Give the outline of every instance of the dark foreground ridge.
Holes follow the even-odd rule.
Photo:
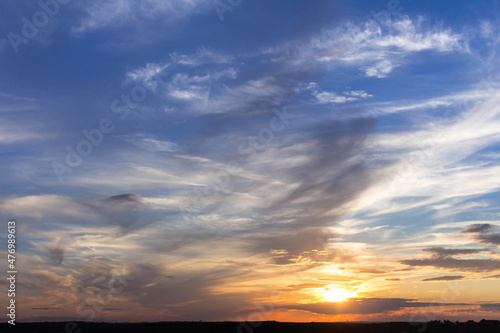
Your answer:
[[[8,333],[12,332],[21,333],[106,333],[114,332],[127,333],[193,333],[197,332],[210,333],[332,333],[336,332],[343,333],[461,333],[477,332],[486,333],[492,332],[500,333],[500,321],[494,320],[483,320],[479,322],[470,321],[463,323],[455,323],[448,321],[443,322],[435,321],[427,323],[411,323],[405,322],[383,323],[284,323],[272,321],[264,322],[172,322],[146,323],[110,323],[66,322],[53,323],[49,322],[33,323],[18,323],[14,326],[4,323],[0,324],[0,333]]]

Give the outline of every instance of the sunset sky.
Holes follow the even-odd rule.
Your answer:
[[[381,1],[287,0],[76,0],[0,1],[0,183],[1,255],[7,259],[7,220],[17,220],[18,320],[164,321],[169,320],[404,321],[500,319],[500,1],[385,0]],[[7,281],[1,280],[0,302],[7,305]],[[6,260],[1,261],[0,269],[7,271]]]

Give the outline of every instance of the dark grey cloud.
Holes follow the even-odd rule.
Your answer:
[[[435,247],[431,248],[427,248],[422,251],[430,253],[434,256],[440,257],[444,258],[459,255],[463,255],[476,254],[480,253],[484,251],[483,249],[447,249],[440,247]]]
[[[236,310],[251,306],[251,302],[254,297],[267,296],[256,293],[236,293],[216,294],[213,290],[228,283],[228,281],[241,281],[245,273],[240,271],[240,267],[236,265],[224,265],[209,271],[195,269],[189,272],[180,272],[171,271],[160,265],[140,263],[126,263],[94,258],[74,268],[74,279],[76,283],[79,296],[79,304],[90,298],[95,297],[101,292],[107,295],[110,289],[110,285],[115,280],[113,287],[118,288],[121,275],[127,281],[119,293],[123,295],[134,302],[136,308],[142,310],[167,310],[185,320],[222,320]]]
[[[342,314],[362,314],[385,313],[391,311],[396,311],[405,308],[409,308],[433,306],[446,306],[457,305],[455,304],[446,304],[427,302],[420,302],[414,299],[392,298],[354,298],[341,302],[325,303],[303,304],[296,304],[282,307],[288,309],[301,310],[308,311],[313,313],[329,315]]]
[[[487,249],[447,249],[438,247],[424,249],[423,251],[431,254],[431,258],[417,259],[410,259],[399,261],[403,264],[414,267],[423,267],[427,266],[446,269],[455,270],[479,272],[495,271],[500,269],[500,260],[496,259],[458,259],[454,256],[476,254],[491,251]]]
[[[480,304],[481,311],[482,310],[487,311],[500,312],[500,303],[486,303],[484,304]]]
[[[459,232],[462,233],[469,233],[474,234],[473,239],[483,244],[492,245],[500,245],[500,233],[496,232],[492,232],[495,226],[491,224],[486,223],[484,224],[471,224],[465,229]]]
[[[33,272],[31,274],[38,285],[50,286],[53,288],[60,288],[64,287],[64,285],[63,281],[64,277],[46,272]]]
[[[388,281],[393,282],[401,281],[401,279],[399,278],[387,278],[384,280]]]
[[[219,295],[213,293],[213,289],[224,284],[230,279],[238,279],[241,275],[233,265],[226,265],[227,269],[214,269],[210,271],[195,271],[181,274],[169,275],[169,270],[157,265],[138,263],[120,263],[100,259],[91,261],[75,270],[75,280],[78,284],[79,298],[79,304],[102,293],[106,296],[110,290],[110,284],[114,282],[114,288],[124,287],[113,295],[120,294],[133,301],[137,310],[157,310],[168,311],[186,320],[207,320],[216,318],[223,319],[230,313],[239,307],[250,306],[249,302],[253,295],[249,294],[238,295],[234,294]],[[122,275],[126,281],[126,285],[118,283],[122,280],[120,271],[126,271],[126,275]]]
[[[121,194],[109,197],[103,200],[76,200],[79,204],[92,210],[102,217],[100,224],[109,224],[119,226],[118,237],[142,228],[146,227],[158,221],[164,220],[173,215],[173,213],[168,211],[159,212],[152,209],[140,197],[130,193],[125,194]]]
[[[431,281],[447,281],[460,280],[464,279],[464,276],[438,276],[440,277],[436,277],[423,279],[420,281],[426,281],[424,282]]]
[[[104,201],[107,202],[127,203],[142,205],[142,200],[134,194],[122,194],[109,197]]]
[[[59,294],[61,290],[68,291],[68,286],[70,285],[71,281],[70,273],[65,270],[61,272],[60,269],[57,269],[58,273],[49,270],[45,271],[25,271],[23,274],[23,278],[18,281],[19,289],[24,291],[28,294],[35,297],[38,296],[45,297],[52,300],[54,295]],[[55,307],[61,304],[49,303],[43,304],[34,304],[41,307]],[[65,268],[69,265],[65,264]]]
[[[400,272],[413,271],[414,269],[415,268],[408,267],[407,268],[399,269],[395,270],[395,272]]]
[[[259,296],[258,293],[214,293],[214,289],[224,285],[230,281],[241,281],[246,273],[232,267],[218,269],[180,274],[172,278],[139,276],[135,274],[137,278],[132,281],[126,291],[128,297],[132,298],[142,309],[167,309],[187,320],[209,319],[214,320],[226,318],[230,314],[238,309],[244,308],[249,305],[252,299]],[[194,319],[193,316],[202,316]]]
[[[64,255],[65,251],[63,247],[56,245],[57,246],[48,247],[46,248],[48,257],[48,262],[52,264],[53,265],[58,266],[62,264],[64,259]]]
[[[201,297],[195,301],[178,306],[168,306],[169,310],[187,320],[222,321],[227,320],[228,316],[240,317],[243,321],[247,319],[249,314],[254,310],[254,301],[256,294],[251,292],[247,293],[239,292],[234,293],[214,294]],[[263,294],[258,294],[261,296],[269,296],[269,292],[267,295]],[[247,309],[253,309],[251,311]]]
[[[457,259],[449,257],[432,257],[434,258],[405,260],[399,261],[404,264],[415,267],[423,267],[427,266],[431,267],[462,271],[483,272],[493,271],[500,270],[500,260],[494,259]]]
[[[476,236],[475,239],[484,244],[495,245],[500,245],[500,233],[484,233]]]
[[[467,227],[467,228],[459,232],[462,233],[480,233],[490,231],[493,227],[493,225],[489,224],[472,224],[468,226]]]
[[[257,234],[246,239],[248,242],[245,247],[253,253],[269,252],[271,263],[277,265],[287,265],[307,262],[310,268],[320,265],[328,264],[333,262],[338,263],[354,262],[356,259],[354,255],[342,250],[327,248],[328,239],[336,236],[324,228],[315,227],[311,228],[304,227],[299,231],[294,227],[282,231],[271,233],[268,235],[261,235]]]
[[[75,267],[73,267],[74,271],[73,275],[75,282],[77,291],[81,293],[87,293],[102,289],[107,289],[113,278],[113,271],[115,270],[115,266],[111,260],[107,260],[100,258],[92,258],[83,260]]]
[[[500,279],[500,274],[495,274],[497,275],[493,275],[485,277],[485,279]]]
[[[338,207],[358,197],[371,182],[370,171],[363,159],[350,160],[355,156],[363,152],[365,140],[375,125],[376,121],[372,119],[359,119],[354,121],[344,122],[334,122],[325,124],[322,128],[316,128],[312,134],[315,144],[309,148],[308,162],[282,171],[289,183],[297,184],[296,188],[280,200],[274,203],[273,207],[289,205],[293,203],[297,205],[317,210],[321,213],[331,212],[332,208]],[[316,223],[325,224],[325,220],[320,215]],[[298,200],[310,199],[304,201],[299,204]],[[313,222],[308,220],[308,224]]]
[[[486,304],[481,304],[481,307],[486,308],[498,308],[500,311],[500,303],[484,303]]]
[[[299,232],[292,227],[287,228],[284,225],[283,230],[261,234],[250,235],[247,239],[249,243],[248,247],[253,251],[262,252],[268,252],[272,250],[285,250],[287,255],[296,256],[306,251],[317,250],[323,249],[327,243],[329,238],[336,236],[333,233],[322,228],[305,226]],[[265,225],[263,230],[267,229]]]

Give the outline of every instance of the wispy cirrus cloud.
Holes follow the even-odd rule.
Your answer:
[[[398,162],[387,168],[394,171],[394,176],[387,176],[388,186],[381,188],[377,195],[378,199],[377,216],[428,205],[436,205],[436,208],[443,209],[443,204],[449,203],[453,205],[455,214],[459,210],[458,203],[483,195],[496,192],[500,189],[500,185],[494,176],[497,167],[486,160],[479,161],[471,157],[487,147],[500,141],[500,133],[496,124],[500,121],[500,110],[497,106],[497,97],[490,91],[491,97],[479,101],[470,108],[465,109],[456,117],[449,119],[431,116],[429,121],[420,124],[410,131],[375,134],[370,137],[376,155],[389,159],[393,158]],[[463,184],[465,179],[475,178],[476,183]],[[446,184],[439,180],[446,174]],[[379,204],[385,200],[386,210]],[[409,179],[419,179],[419,182],[408,182]],[[404,198],[415,198],[415,200],[404,200]],[[447,214],[445,209],[441,214]],[[398,151],[399,157],[394,155]]]
[[[473,224],[469,225],[466,229],[462,230],[461,233],[478,233],[487,232],[493,229],[493,225],[492,225],[488,223],[484,223],[480,224]]]
[[[403,308],[422,307],[427,307],[439,305],[444,306],[453,306],[457,304],[442,304],[431,302],[420,302],[415,299],[389,298],[352,298],[341,303],[326,303],[304,304],[298,304],[286,306],[285,308],[292,309],[298,309],[321,314],[362,314],[379,313],[399,310]]]
[[[460,280],[464,279],[464,276],[438,276],[440,277],[436,277],[423,279],[421,281],[427,282],[436,281],[449,281]]]
[[[267,50],[268,53],[276,54],[280,60],[286,60],[287,56],[280,56],[280,53],[290,53],[290,50],[295,50],[294,54],[300,55],[288,60],[292,64],[297,65],[307,63],[311,65],[310,59],[330,67],[343,65],[356,67],[364,72],[364,76],[382,78],[387,76],[396,68],[403,65],[408,57],[421,51],[431,51],[439,53],[450,52],[469,52],[467,37],[450,29],[442,29],[427,22],[422,17],[414,18],[403,16],[397,19],[378,22],[370,20],[361,25],[350,22],[345,23],[335,29],[327,29],[311,40],[302,44],[289,43]]]
[[[259,112],[267,108],[275,107],[284,101],[286,97],[292,95],[294,90],[298,88],[301,83],[298,79],[301,74],[295,74],[285,75],[277,73],[236,82],[238,75],[238,68],[229,61],[230,57],[226,57],[227,61],[218,56],[214,57],[212,52],[203,49],[194,55],[171,55],[173,61],[169,63],[148,64],[144,67],[132,70],[126,74],[127,82],[139,82],[154,90],[163,101],[171,105],[175,109],[196,114]],[[200,69],[203,74],[193,75],[188,73],[190,67],[200,67],[213,63],[220,66],[213,69]]]
[[[37,100],[34,98],[22,96],[17,95],[12,93],[0,92],[0,112],[14,112],[31,111],[36,110],[37,106]]]
[[[44,123],[40,123],[39,119],[33,119],[37,111],[40,111],[40,101],[34,98],[0,91],[0,113],[2,116],[2,121],[0,124],[0,144],[6,145],[9,144],[14,144],[39,140],[46,136],[43,132]]]
[[[146,150],[150,152],[174,152],[179,151],[179,147],[176,143],[168,141],[162,140],[152,137],[148,137],[141,134],[136,135],[128,135],[119,137],[124,140],[131,143],[136,146]]]
[[[119,27],[125,25],[135,25],[142,21],[154,19],[159,19],[169,22],[174,22],[178,20],[183,19],[195,13],[199,13],[211,8],[210,4],[205,1],[199,0],[181,0],[177,1],[169,0],[165,1],[157,0],[148,0],[139,2],[128,0],[107,0],[103,1],[93,1],[83,4],[82,8],[86,15],[80,20],[79,24],[73,27],[72,31],[76,33],[84,33],[108,27]]]
[[[444,269],[475,272],[492,272],[500,270],[500,262],[497,258],[479,259],[474,258],[470,259],[456,258],[461,255],[481,253],[486,250],[470,249],[455,249],[433,248],[428,249],[424,249],[425,252],[431,253],[431,257],[422,259],[407,259],[400,261],[403,264],[414,267],[433,267],[439,269]]]
[[[320,91],[317,82],[312,82],[307,85],[307,90],[311,91],[311,93],[315,98],[318,103],[324,104],[328,103],[337,104],[361,100],[370,97],[374,97],[362,90],[348,90],[343,92],[339,94],[334,92]]]

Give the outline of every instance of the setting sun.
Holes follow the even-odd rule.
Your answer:
[[[327,290],[323,291],[323,298],[329,302],[341,302],[356,296],[355,293],[343,289],[337,288]]]

